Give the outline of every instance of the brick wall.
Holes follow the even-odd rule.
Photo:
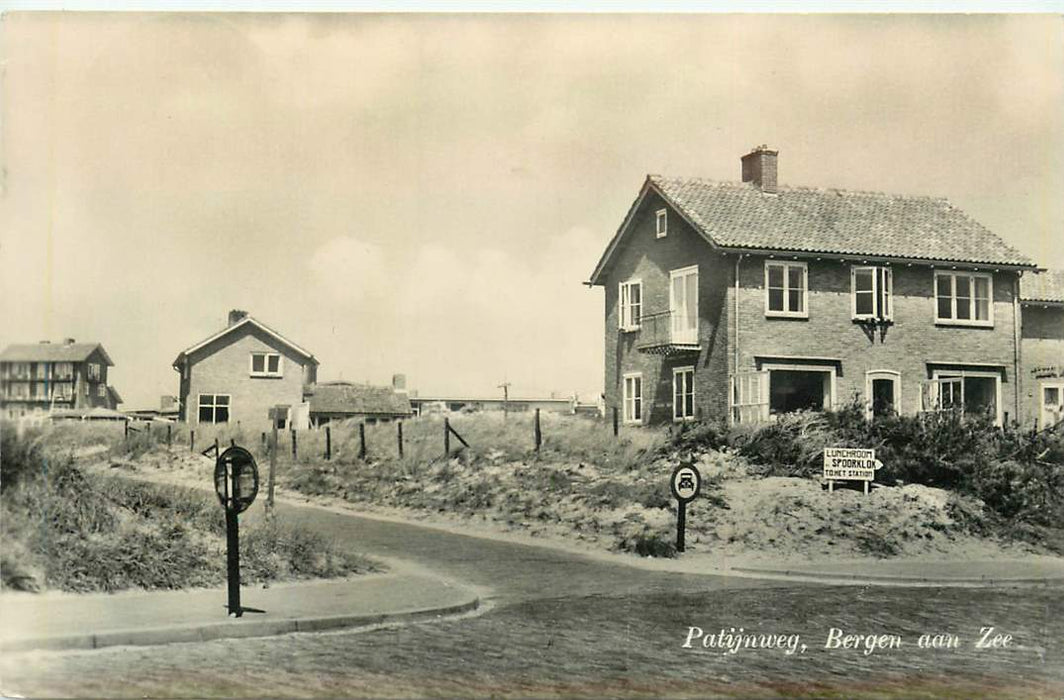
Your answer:
[[[1043,307],[1035,305],[1024,305],[1023,310],[1021,338],[1022,409],[1023,423],[1028,426],[1038,425],[1041,409],[1041,393],[1044,386],[1049,384],[1058,385],[1064,382],[1064,377],[1037,377],[1034,370],[1041,368],[1056,367],[1064,370],[1064,307]]]
[[[250,325],[245,325],[193,354],[190,358],[189,379],[181,383],[185,420],[192,425],[198,423],[199,394],[228,394],[230,398],[230,423],[256,430],[265,430],[271,426],[268,412],[271,407],[280,404],[295,405],[302,402],[304,384],[306,380],[304,365],[306,360],[267,334]],[[252,352],[276,352],[281,354],[282,377],[250,377],[250,357]]]

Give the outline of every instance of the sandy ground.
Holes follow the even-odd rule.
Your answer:
[[[412,522],[457,533],[548,546],[651,568],[707,573],[727,571],[734,567],[771,565],[775,568],[816,563],[1027,560],[1044,560],[1046,553],[1029,546],[983,539],[959,532],[946,513],[947,491],[915,485],[875,489],[868,495],[850,489],[827,493],[816,480],[749,476],[743,467],[714,455],[702,458],[701,470],[707,478],[720,477],[727,509],[700,508],[697,501],[688,506],[687,552],[676,559],[653,558],[609,551],[614,540],[609,527],[630,519],[633,511],[653,527],[672,537],[675,530],[675,511],[634,506],[594,513],[600,528],[576,531],[566,522],[498,520],[486,513],[479,517],[386,506],[328,496],[308,496],[277,487],[277,498],[293,503],[311,503],[334,510],[388,520]],[[85,448],[75,455],[90,469],[196,488],[210,488],[214,460],[177,449],[167,452],[163,447],[136,460],[100,460],[101,449]],[[584,503],[558,503],[555,508],[588,508]],[[490,471],[507,471],[511,465],[494,465]],[[266,497],[264,482],[259,497]],[[861,545],[864,536],[870,544]]]

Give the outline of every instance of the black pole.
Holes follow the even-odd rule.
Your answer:
[[[190,451],[195,453],[195,431],[190,429]]]
[[[535,441],[535,450],[538,454],[540,450],[542,437],[540,419],[540,410],[538,407],[535,411],[534,433]]]
[[[172,444],[172,428],[171,424],[167,424],[167,443],[168,449]]]
[[[365,423],[361,422],[359,425],[359,434],[360,442],[359,459],[365,460],[367,452],[366,448],[365,427]]]
[[[214,441],[214,453],[216,459],[220,454],[218,437],[216,437]]]
[[[615,405],[612,409],[612,423],[613,433],[616,438],[619,434],[619,428],[618,409]]]
[[[678,501],[677,512],[677,535],[676,548],[678,552],[685,552],[685,531],[686,509],[686,501]]]
[[[226,508],[227,561],[228,599],[229,616],[242,617],[242,610],[240,600],[240,580],[238,514],[234,508]]]
[[[403,442],[403,425],[401,420],[397,424],[397,430],[398,452],[399,458],[402,459],[404,447]]]
[[[450,452],[450,433],[449,418],[445,417],[444,420],[444,437],[445,457],[449,456]]]
[[[292,455],[293,461],[297,460],[297,438],[295,429],[291,429],[291,445]]]
[[[331,430],[328,424],[325,428],[326,444],[325,457],[326,461],[331,459]]]
[[[127,440],[128,439],[129,431],[129,421],[127,420],[125,421],[124,422],[124,436]]]

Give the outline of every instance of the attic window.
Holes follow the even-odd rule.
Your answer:
[[[663,208],[656,212],[656,238],[664,238],[667,234],[667,210]]]
[[[281,358],[279,353],[271,353],[253,352],[251,355],[251,368],[250,373],[252,377],[278,377],[282,376],[281,363]]]

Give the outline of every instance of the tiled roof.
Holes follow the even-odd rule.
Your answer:
[[[412,412],[407,395],[395,392],[391,387],[372,386],[345,382],[330,382],[313,385],[306,392],[309,398],[310,412],[331,414],[338,413],[380,415],[408,415]]]
[[[172,364],[175,369],[179,369],[180,365],[186,357],[205,347],[215,340],[246,326],[256,327],[267,334],[309,360],[313,364],[317,366],[318,362],[312,354],[255,318],[247,314],[239,321],[230,325],[196,344],[180,352]]]
[[[815,188],[780,187],[777,194],[766,194],[752,184],[650,175],[649,182],[718,246],[729,248],[860,255],[921,260],[1035,266],[1031,260],[943,198]]]
[[[99,348],[107,366],[114,366],[112,361],[99,343],[37,343],[35,344],[16,344],[8,346],[0,355],[0,361],[9,362],[81,362],[87,360],[92,353]]]
[[[1064,303],[1064,270],[1049,270],[1036,274],[1025,274],[1021,277],[1020,288],[1021,301],[1035,301]]]

